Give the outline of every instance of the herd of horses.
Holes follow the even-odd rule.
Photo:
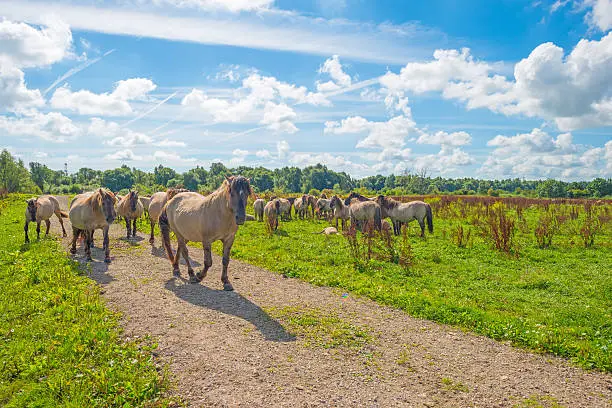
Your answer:
[[[431,234],[433,230],[432,210],[429,204],[419,201],[403,203],[382,195],[369,198],[353,192],[344,200],[335,195],[329,199],[324,195],[319,198],[307,194],[292,198],[273,198],[267,202],[254,196],[249,179],[242,176],[228,176],[217,190],[206,196],[183,189],[169,189],[164,192],[158,192],[148,197],[139,197],[137,190],[121,196],[103,188],[77,195],[70,203],[68,212],[62,211],[56,197],[47,195],[27,200],[25,216],[25,241],[29,243],[28,226],[30,222],[37,222],[37,237],[40,238],[40,225],[43,220],[46,225],[46,235],[49,231],[50,219],[54,214],[59,219],[64,238],[66,234],[62,218],[70,218],[73,233],[70,252],[75,255],[77,240],[83,239],[87,261],[91,261],[91,248],[94,244],[94,230],[101,229],[103,233],[104,262],[110,263],[109,227],[119,216],[125,220],[127,238],[136,237],[137,220],[147,212],[151,225],[150,242],[153,246],[155,225],[159,224],[163,244],[175,276],[180,276],[179,262],[182,255],[187,265],[190,283],[198,283],[205,277],[212,263],[211,244],[216,241],[222,241],[223,248],[221,281],[225,290],[234,290],[227,275],[231,249],[239,226],[249,219],[268,222],[275,231],[279,227],[279,221],[290,221],[293,215],[300,219],[313,218],[326,219],[334,223],[336,232],[340,221],[344,230],[348,222],[360,229],[369,222],[378,230],[391,229],[391,224],[395,234],[399,234],[402,224],[416,219],[421,228],[421,237],[425,232],[425,222]],[[190,240],[201,242],[204,250],[204,268],[196,274],[190,264],[187,244]],[[255,197],[253,205],[255,217],[248,215],[246,209],[249,197]],[[170,239],[171,231],[177,237],[177,251],[173,251]],[[386,218],[392,220],[390,225]]]

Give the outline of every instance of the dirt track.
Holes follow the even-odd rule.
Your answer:
[[[213,266],[202,284],[186,283],[186,266],[181,266],[182,278],[175,278],[158,239],[152,248],[146,239],[125,241],[125,226],[115,225],[111,228],[111,265],[104,265],[100,231],[96,233],[96,247],[93,251],[91,278],[99,283],[110,307],[124,313],[124,329],[127,337],[151,335],[159,341],[158,358],[168,364],[176,379],[176,391],[191,406],[324,406],[495,407],[526,406],[527,400],[538,401],[545,407],[556,403],[569,407],[612,407],[612,376],[595,372],[586,372],[558,358],[532,354],[495,341],[431,322],[412,318],[402,312],[328,288],[319,288],[295,279],[290,279],[235,260],[230,262],[230,276],[236,292],[223,292],[220,280],[221,259],[215,255]],[[347,327],[356,328],[368,333],[367,341],[354,345],[326,348],[323,343],[333,333]],[[307,324],[298,327],[298,337],[287,330],[290,317],[313,317],[327,323],[320,332]],[[190,247],[190,256],[200,268],[203,252]],[[83,260],[83,251],[80,247],[75,259]],[[52,230],[57,234],[60,230],[55,219]]]

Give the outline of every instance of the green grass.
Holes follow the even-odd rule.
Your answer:
[[[345,237],[317,235],[328,223],[311,220],[281,223],[280,230],[272,236],[266,236],[264,223],[249,222],[240,227],[232,252],[232,258],[243,260],[289,277],[296,277],[317,285],[337,287],[404,310],[413,316],[453,325],[539,352],[545,352],[568,358],[580,366],[610,372],[612,344],[612,236],[608,229],[598,236],[593,248],[584,248],[579,238],[568,233],[555,237],[551,249],[536,248],[533,232],[517,233],[520,257],[514,258],[493,250],[488,242],[474,233],[473,243],[466,248],[459,248],[450,240],[450,229],[457,221],[435,218],[435,234],[423,240],[417,237],[418,226],[411,224],[409,232],[415,263],[407,270],[393,263],[375,261],[365,270],[356,271]],[[526,210],[528,220],[537,219],[537,210]],[[218,242],[213,248],[219,253],[221,248]]]
[[[149,340],[138,342],[125,342],[121,339],[117,316],[105,307],[93,282],[82,275],[77,263],[70,260],[57,240],[51,237],[23,246],[23,199],[19,196],[12,196],[0,203],[0,406],[11,407],[160,406],[174,406],[178,402],[163,396],[169,385],[164,369],[156,367],[151,355],[155,344]]]

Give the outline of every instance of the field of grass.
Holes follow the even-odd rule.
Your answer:
[[[552,245],[544,249],[537,246],[534,231],[545,209],[535,206],[522,210],[510,254],[495,250],[490,239],[479,234],[473,223],[439,210],[434,217],[435,233],[421,240],[416,223],[410,225],[408,235],[413,257],[411,266],[404,267],[392,262],[374,259],[357,265],[345,237],[315,234],[330,224],[323,221],[297,220],[283,223],[275,234],[268,236],[263,222],[249,222],[240,228],[233,249],[233,257],[290,277],[296,277],[315,284],[340,288],[404,310],[410,315],[452,325],[539,352],[545,352],[568,358],[580,366],[610,372],[612,368],[612,236],[609,221],[605,220],[591,247],[585,248],[579,231],[584,215],[573,221],[567,221],[553,238]],[[472,232],[466,247],[459,247],[453,238],[458,224]],[[213,248],[219,253],[221,248],[218,242]]]
[[[160,406],[174,406],[177,402],[163,396],[169,384],[162,369],[156,367],[150,352],[156,345],[147,341],[139,343],[122,341],[118,324],[118,316],[110,312],[103,303],[93,282],[84,276],[76,263],[70,260],[56,238],[50,237],[23,246],[23,222],[24,202],[21,196],[11,196],[0,203],[0,407],[27,407]],[[36,233],[30,228],[31,238]]]

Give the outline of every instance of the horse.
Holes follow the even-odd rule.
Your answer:
[[[87,260],[91,262],[91,251],[94,229],[103,229],[103,247],[105,251],[105,257],[104,262],[111,263],[108,231],[110,226],[114,221],[116,217],[115,205],[117,200],[115,196],[111,191],[101,188],[92,193],[87,193],[76,195],[70,205],[69,216],[72,226],[73,231],[72,246],[70,252],[76,254],[76,242],[79,235],[84,234]]]
[[[294,202],[294,206],[296,214],[298,218],[303,219],[306,217],[308,208],[308,196],[305,194],[300,197],[297,198]]]
[[[430,205],[422,201],[413,201],[406,203],[402,203],[391,198],[380,195],[377,198],[377,202],[383,210],[383,215],[385,219],[387,216],[391,219],[394,229],[395,236],[400,234],[401,223],[407,223],[416,219],[420,225],[421,231],[421,237],[424,237],[425,231],[425,219],[426,219],[429,232],[433,234],[433,217],[431,207]]]
[[[148,210],[151,198],[146,196],[139,196],[139,200],[143,207],[145,216],[148,216]]]
[[[308,203],[307,208],[310,207],[311,215],[312,218],[314,218],[315,211],[317,198],[316,197],[312,195],[308,195],[307,198]]]
[[[357,193],[351,193],[345,201],[345,205],[349,205],[349,217],[352,225],[360,227],[361,222],[373,221],[375,227],[379,232],[382,228],[382,211],[379,204]]]
[[[342,226],[342,230],[344,231],[346,226],[346,222],[350,219],[349,206],[345,206],[340,198],[336,194],[331,198],[330,206],[333,212],[332,218],[335,222],[336,230],[338,227],[338,221],[340,218]]]
[[[279,199],[274,199],[266,204],[264,211],[266,217],[269,224],[273,231],[277,230],[279,223],[279,219],[282,213],[281,210],[281,203]]]
[[[40,239],[40,229],[41,221],[45,221],[46,227],[45,235],[48,235],[50,227],[50,217],[55,214],[59,220],[64,238],[67,235],[64,226],[62,218],[67,218],[68,214],[64,211],[60,210],[59,202],[54,196],[48,195],[47,195],[27,200],[27,208],[25,214],[25,223],[24,227],[25,237],[25,242],[29,244],[28,228],[30,222],[37,222],[37,239]]]
[[[246,207],[248,198],[252,193],[249,179],[242,176],[227,177],[218,189],[209,195],[205,196],[192,192],[182,192],[169,199],[158,218],[164,247],[173,266],[173,272],[175,276],[180,276],[179,261],[182,254],[187,264],[190,282],[195,283],[201,282],[212,264],[211,246],[214,241],[221,240],[223,244],[222,273],[221,278],[224,290],[232,292],[233,288],[228,278],[228,267],[230,259],[230,253],[239,225],[245,224],[246,216]],[[204,267],[202,271],[195,274],[190,264],[188,252],[186,245],[188,241],[202,241],[204,252]],[[170,241],[170,231],[173,231],[177,238],[178,248],[174,257]]]
[[[332,211],[332,209],[330,205],[331,201],[330,199],[325,198],[321,198],[316,201],[316,212],[319,218],[323,218],[328,219],[328,217]]]
[[[164,192],[160,192],[154,193],[151,197],[149,204],[149,214],[151,229],[149,242],[152,246],[154,243],[154,236],[155,224],[158,223],[159,216],[160,216],[164,206],[167,202],[171,198],[175,195],[181,192],[186,192],[189,190],[183,189],[175,189],[171,188]]]
[[[136,223],[138,218],[143,215],[144,208],[138,197],[138,192],[130,190],[117,205],[117,214],[125,219],[126,222],[127,238],[136,237]],[[132,223],[132,229],[130,227]]]
[[[253,206],[254,211],[256,220],[261,221],[263,221],[264,217],[264,208],[266,204],[265,200],[260,198],[259,198],[254,201]]]
[[[291,212],[292,204],[288,199],[282,198],[278,198],[280,205],[280,215],[282,220],[285,221],[291,220]]]

